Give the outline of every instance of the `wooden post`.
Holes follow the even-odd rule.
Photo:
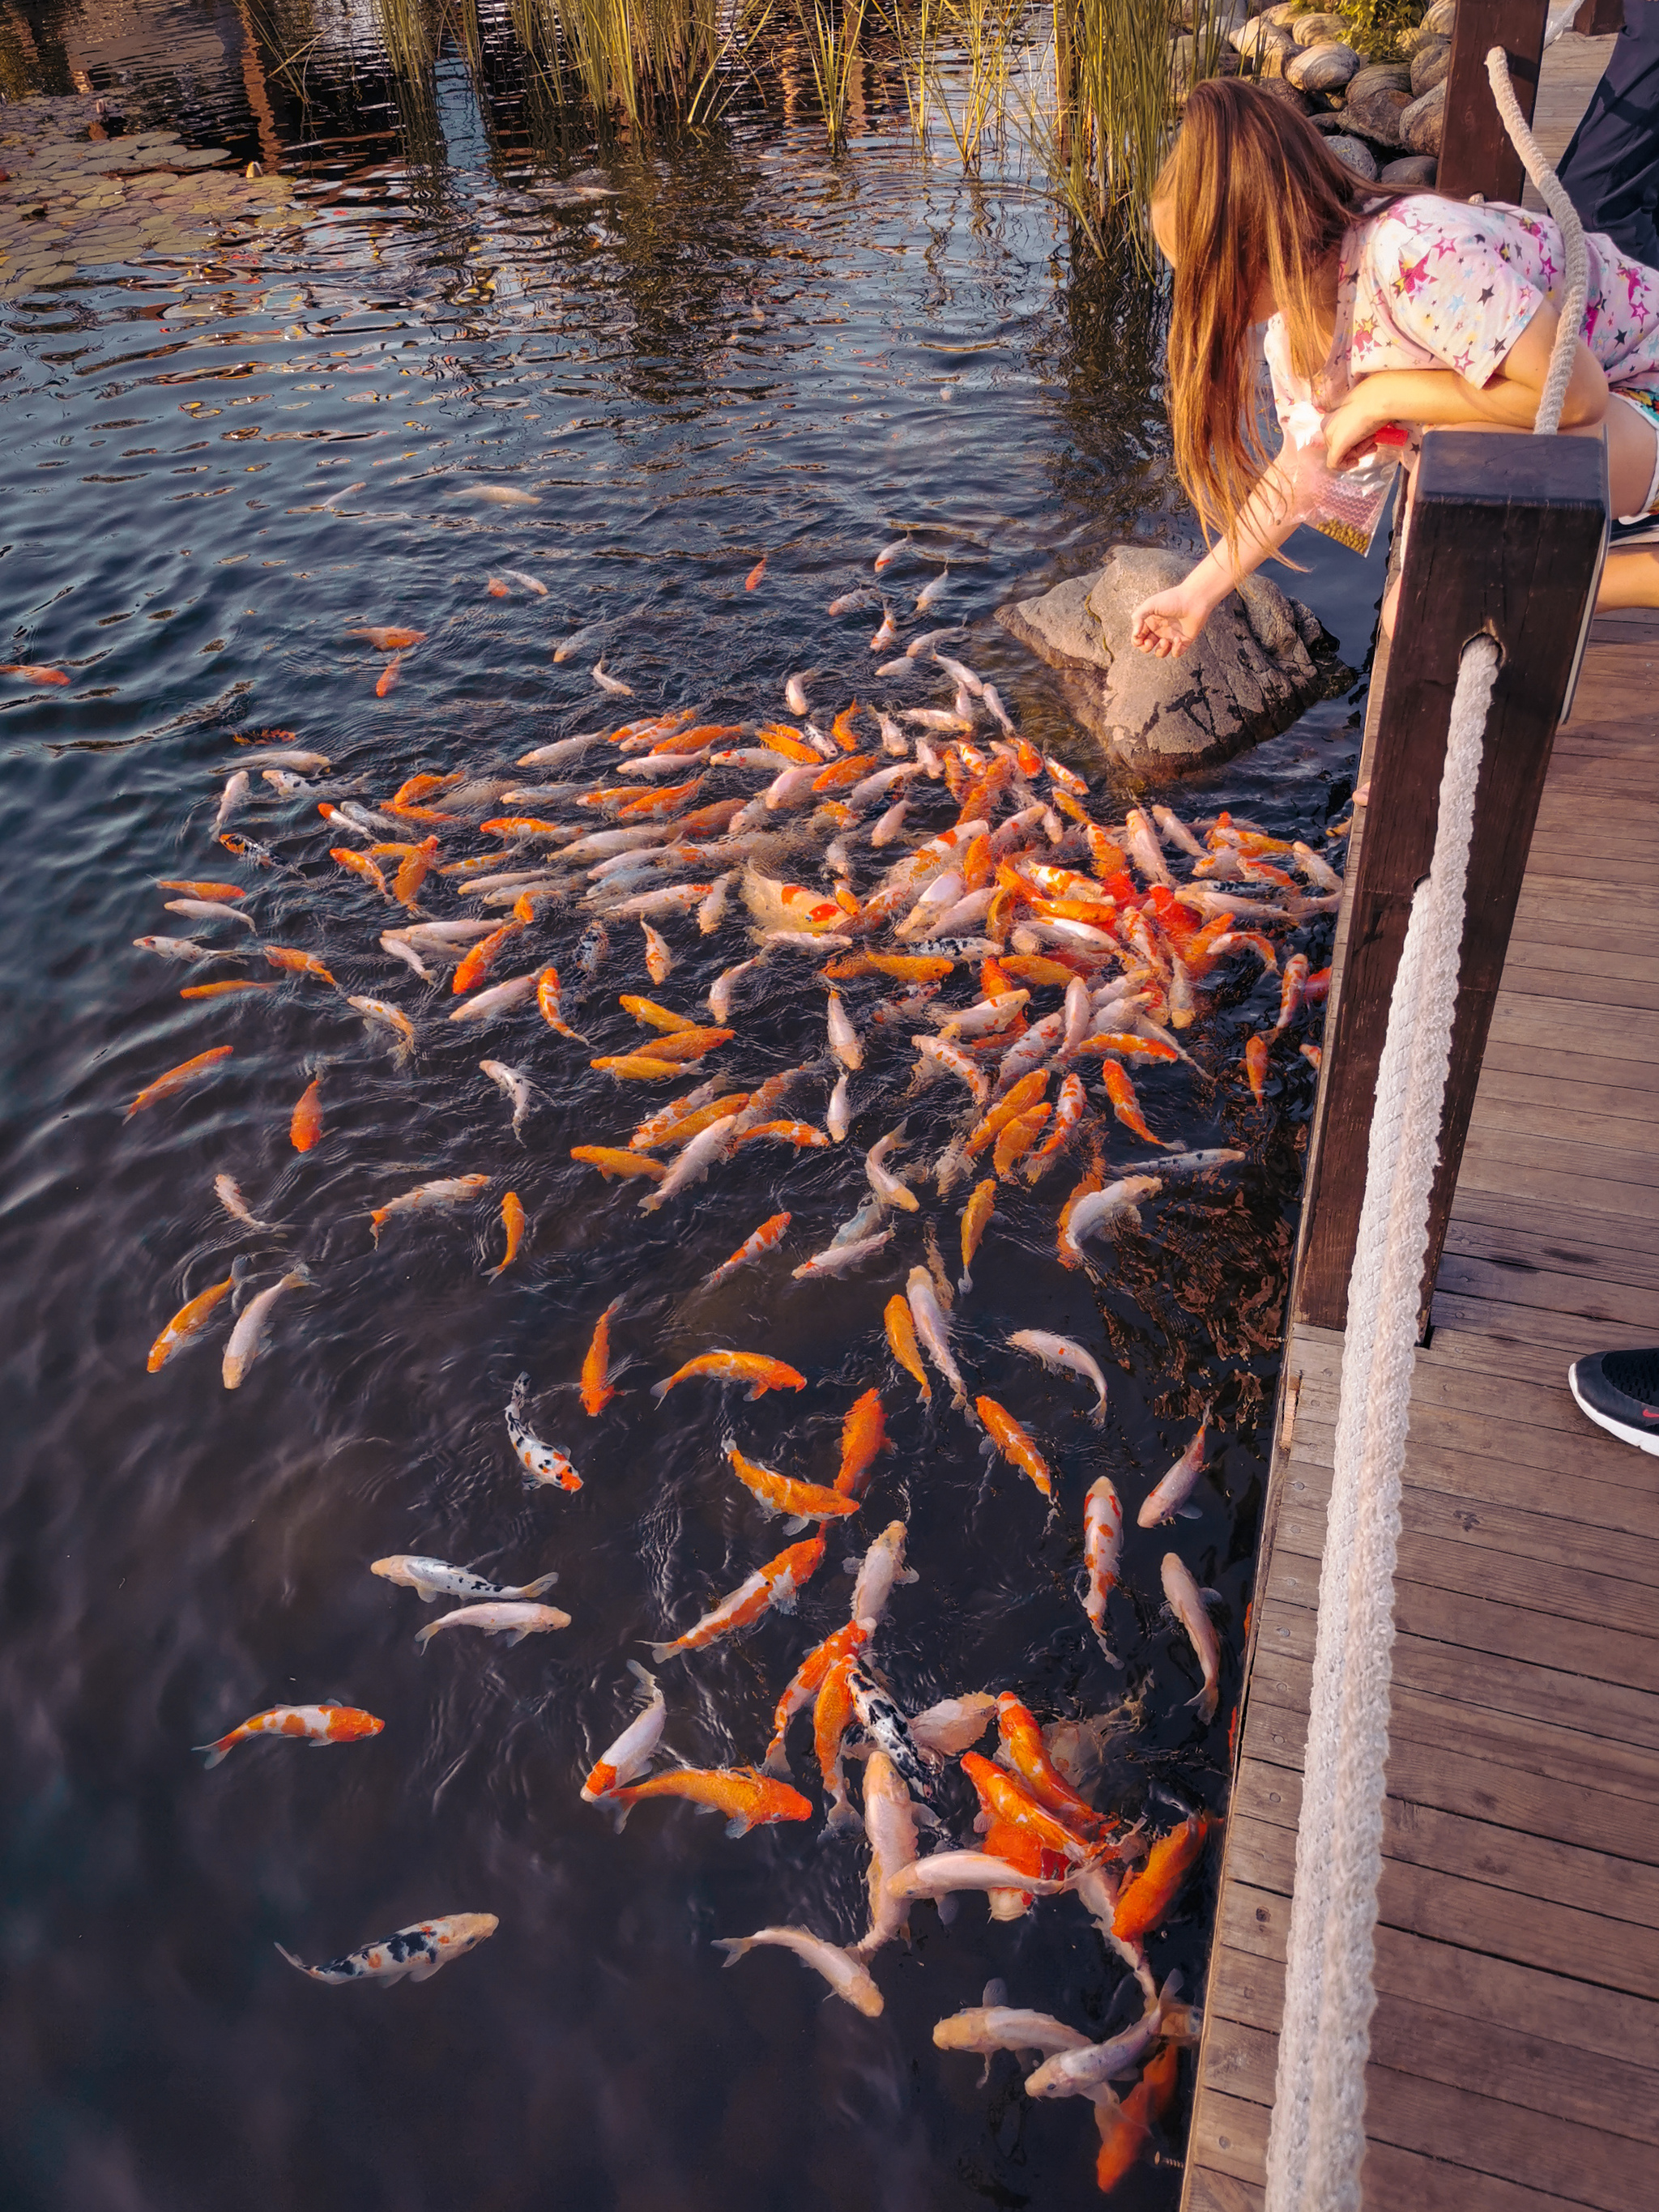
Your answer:
[[[1529,123],[1533,115],[1547,10],[1547,0],[1459,0],[1455,21],[1436,189],[1450,197],[1468,198],[1479,194],[1490,200],[1519,204],[1525,182],[1524,169],[1497,112],[1486,67],[1486,56],[1493,46],[1503,46],[1508,53],[1510,75],[1521,113]]]
[[[1346,1325],[1347,1288],[1364,1192],[1376,1074],[1413,891],[1431,866],[1452,695],[1462,646],[1482,630],[1495,635],[1504,655],[1494,690],[1476,799],[1460,981],[1421,1309],[1424,1327],[1550,753],[1599,565],[1607,512],[1606,448],[1599,439],[1433,430],[1424,442],[1351,901],[1344,966],[1326,1047],[1326,1073],[1311,1146],[1293,1318],[1338,1330]]]
[[[1624,27],[1625,16],[1623,0],[1583,0],[1571,26],[1578,34],[1590,36],[1620,33]]]

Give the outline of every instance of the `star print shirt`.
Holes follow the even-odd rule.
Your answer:
[[[1322,412],[1337,406],[1361,376],[1387,369],[1449,368],[1477,388],[1486,385],[1545,301],[1559,307],[1565,292],[1565,251],[1553,219],[1499,203],[1472,206],[1426,195],[1407,197],[1346,232],[1340,258],[1336,320],[1331,351],[1313,393],[1291,368],[1282,318],[1273,317],[1266,334],[1266,353],[1281,423],[1293,404],[1312,398]],[[1584,338],[1613,386],[1659,392],[1659,273],[1622,256],[1606,234],[1588,234],[1589,274]]]

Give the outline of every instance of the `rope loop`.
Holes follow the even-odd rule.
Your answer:
[[[1583,323],[1588,287],[1588,258],[1582,224],[1571,200],[1521,114],[1510,74],[1507,54],[1503,47],[1493,46],[1486,57],[1486,70],[1499,115],[1528,175],[1559,225],[1565,249],[1567,288],[1548,372],[1537,410],[1534,430],[1540,434],[1556,434]]]

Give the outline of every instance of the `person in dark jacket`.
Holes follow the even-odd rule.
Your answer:
[[[1603,233],[1629,258],[1651,267],[1659,261],[1659,0],[1624,0],[1624,22],[1602,76],[1557,171],[1587,231]]]

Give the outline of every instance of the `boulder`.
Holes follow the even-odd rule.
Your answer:
[[[1455,0],[1435,0],[1423,18],[1423,26],[1435,34],[1450,37],[1454,28],[1455,15]]]
[[[1410,87],[1414,96],[1421,96],[1443,80],[1449,71],[1451,49],[1450,40],[1439,40],[1420,46],[1412,57],[1410,66]]]
[[[1277,0],[1277,3],[1261,11],[1264,21],[1276,27],[1289,29],[1298,19],[1314,13],[1313,0]]]
[[[1245,22],[1228,33],[1229,44],[1243,58],[1256,59],[1264,75],[1282,75],[1285,61],[1298,51],[1290,32],[1267,23],[1264,18],[1256,17]]]
[[[1350,27],[1341,16],[1323,13],[1302,15],[1287,26],[1297,44],[1304,46],[1344,41]]]
[[[1395,38],[1395,50],[1409,61],[1423,46],[1435,43],[1440,34],[1430,30],[1425,25],[1419,23],[1400,32]]]
[[[1326,135],[1325,143],[1328,149],[1364,181],[1376,182],[1378,175],[1377,165],[1369,148],[1360,140],[1343,133]]]
[[[1400,134],[1399,115],[1412,101],[1409,70],[1405,65],[1382,64],[1360,70],[1350,80],[1346,90],[1346,112],[1350,127],[1385,147],[1405,144]]]
[[[1297,90],[1279,75],[1267,75],[1258,81],[1261,90],[1291,106],[1299,113],[1306,115],[1311,112],[1315,105],[1313,98]]]
[[[1318,699],[1334,695],[1353,680],[1314,616],[1263,576],[1250,577],[1214,611],[1197,642],[1180,659],[1158,659],[1134,650],[1130,641],[1132,612],[1146,597],[1177,584],[1191,569],[1191,558],[1147,545],[1115,547],[1102,569],[1066,581],[1037,598],[1000,608],[997,618],[1008,631],[1061,673],[1072,709],[1115,762],[1152,780],[1175,776],[1227,758],[1248,746],[1279,733]]]
[[[1369,64],[1356,74],[1350,85],[1351,95],[1363,97],[1376,90],[1391,88],[1410,92],[1410,73],[1408,64],[1396,63]]]
[[[1361,66],[1360,58],[1351,47],[1339,41],[1329,41],[1302,48],[1286,62],[1284,72],[1286,80],[1297,88],[1309,93],[1331,92],[1344,88]]]
[[[1419,99],[1412,102],[1399,117],[1399,142],[1414,154],[1437,156],[1441,148],[1446,100],[1446,85],[1443,80]]]
[[[1389,163],[1380,172],[1378,180],[1382,185],[1398,188],[1433,187],[1437,172],[1437,161],[1431,156],[1407,155]]]

